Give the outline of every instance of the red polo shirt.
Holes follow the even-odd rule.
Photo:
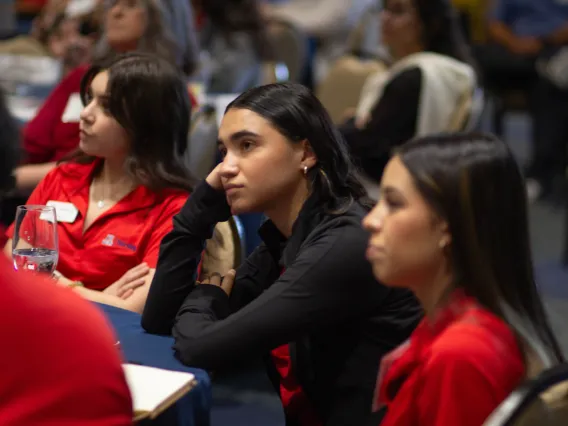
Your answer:
[[[409,342],[385,357],[381,365],[375,409],[386,404],[388,412],[380,426],[409,426],[418,424],[422,426],[481,426],[489,415],[523,380],[525,372],[523,358],[514,335],[506,323],[458,291],[448,306],[433,319],[425,319],[412,334]]]
[[[114,345],[116,340],[103,317],[94,306],[69,290],[59,287],[49,280],[23,272],[15,272],[6,258],[0,258],[0,367],[0,425],[25,426],[41,425],[50,426],[73,425],[106,426],[124,426],[132,424],[132,402],[122,369],[120,356]]]
[[[143,186],[139,186],[95,220],[84,233],[83,226],[88,205],[90,185],[95,168],[100,162],[96,161],[90,164],[66,163],[57,167],[43,179],[28,200],[27,204],[47,204],[49,200],[71,203],[77,208],[78,214],[73,223],[58,222],[59,246],[60,253],[57,270],[69,279],[81,281],[88,289],[103,290],[117,280],[127,271],[140,263],[145,262],[152,268],[156,267],[161,239],[172,229],[172,217],[180,211],[188,196],[187,192],[179,190],[166,190],[156,193]],[[7,237],[12,238],[13,224],[7,231]]]

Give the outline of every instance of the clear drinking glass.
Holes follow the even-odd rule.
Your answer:
[[[12,244],[12,254],[14,266],[16,270],[25,270],[45,274],[51,276],[56,269],[59,252],[56,213],[54,207],[41,205],[24,205],[17,207]]]

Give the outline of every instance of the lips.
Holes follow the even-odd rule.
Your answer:
[[[366,258],[369,260],[379,260],[384,257],[384,250],[382,247],[372,246],[368,246],[367,250],[366,251]]]
[[[224,185],[224,189],[226,193],[234,192],[235,190],[243,188],[243,185],[230,184],[225,186]]]

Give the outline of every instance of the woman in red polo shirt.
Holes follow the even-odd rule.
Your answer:
[[[381,199],[364,221],[364,226],[371,234],[367,254],[376,278],[392,287],[412,289],[427,315],[407,342],[383,359],[375,396],[375,409],[386,407],[386,416],[380,426],[450,426],[479,426],[524,378],[563,359],[559,346],[551,330],[534,281],[528,231],[525,190],[521,173],[507,145],[491,136],[476,134],[453,135],[419,138],[402,146],[386,167],[380,186]]]
[[[190,104],[183,78],[171,64],[156,57],[139,54],[126,54],[102,66],[92,66],[83,79],[81,97],[85,106],[80,121],[81,136],[79,151],[48,174],[33,192],[27,203],[54,205],[57,211],[60,252],[58,270],[60,283],[72,286],[89,299],[137,311],[142,310],[156,263],[161,239],[172,229],[172,218],[183,206],[191,189],[190,179],[180,160],[180,149],[185,147],[189,124]],[[120,285],[133,280],[134,288],[123,298],[117,297]],[[11,251],[11,241],[7,241],[6,252]],[[13,231],[12,226],[7,234],[11,239]]]
[[[23,143],[27,164],[15,170],[16,184],[19,189],[33,189],[44,176],[55,166],[56,162],[74,150],[79,143],[79,114],[82,107],[79,96],[81,81],[88,68],[85,64],[70,72],[58,85],[47,99],[35,118],[28,123],[23,132]],[[118,52],[141,51],[157,54],[175,64],[176,58],[175,45],[166,35],[167,30],[161,8],[156,0],[113,0],[108,3],[105,19],[103,38],[94,50],[95,60],[100,60]]]

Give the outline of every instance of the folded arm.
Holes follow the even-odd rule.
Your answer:
[[[211,238],[215,225],[219,222],[226,221],[230,216],[230,210],[224,193],[214,189],[204,181],[197,187],[180,212],[173,218],[173,230],[163,238],[160,249],[156,271],[149,292],[142,318],[142,325],[147,332],[159,334],[170,334],[177,313],[185,299],[195,286],[198,270],[206,240]],[[233,294],[240,295],[243,304],[254,297],[249,291],[255,294],[263,290],[254,288],[257,283],[253,280],[249,286],[242,285],[237,288],[233,289]],[[250,263],[246,262],[240,271]]]
[[[321,328],[326,328],[366,314],[381,304],[387,290],[374,281],[370,268],[364,257],[367,238],[363,231],[359,232],[351,227],[338,227],[311,243],[303,249],[296,259],[270,287],[245,306],[235,312],[231,303],[231,298],[220,287],[205,285],[195,287],[184,302],[176,318],[173,333],[176,340],[174,347],[176,354],[184,364],[210,369],[224,368],[249,356],[263,353]],[[248,278],[237,272],[234,289]]]

